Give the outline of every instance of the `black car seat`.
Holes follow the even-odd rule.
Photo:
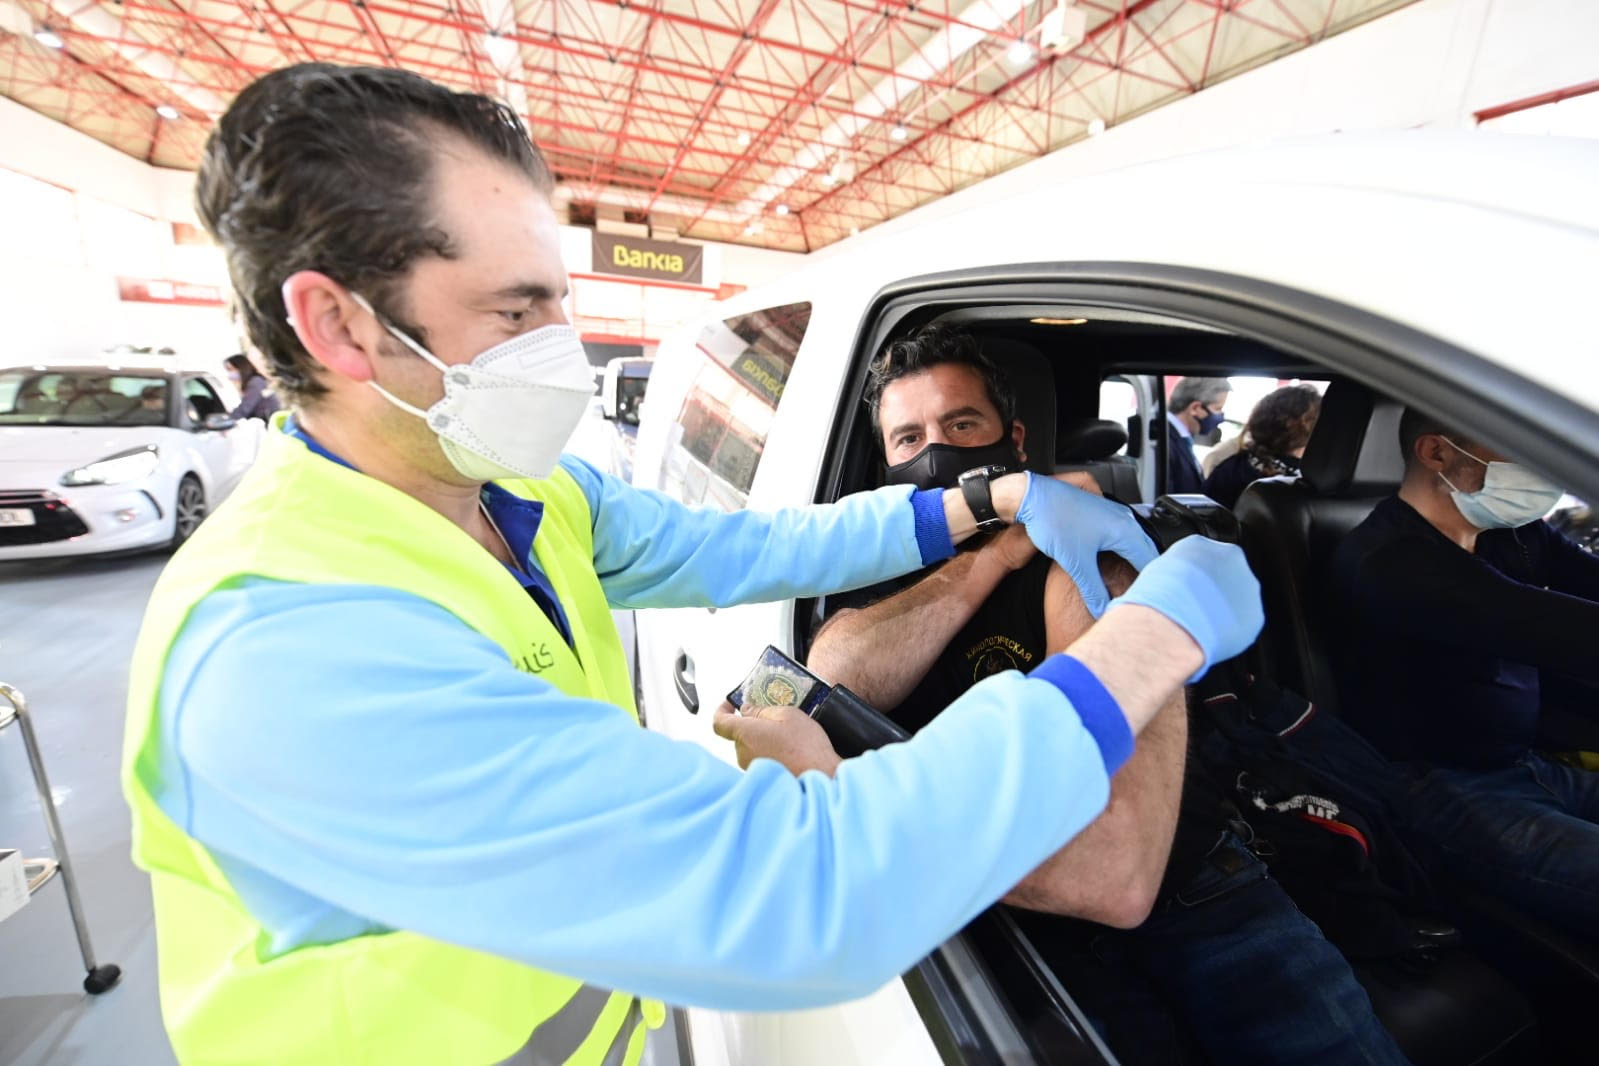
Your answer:
[[[1321,413],[1304,454],[1300,476],[1261,479],[1246,487],[1234,508],[1242,530],[1242,543],[1259,580],[1268,624],[1257,646],[1258,668],[1282,686],[1302,694],[1329,710],[1336,710],[1337,696],[1316,586],[1333,552],[1346,534],[1363,521],[1380,500],[1396,491],[1404,473],[1397,436],[1402,405],[1379,397],[1357,382],[1332,382],[1324,397]]]
[[[979,342],[981,349],[1008,377],[1016,398],[1016,418],[1025,426],[1024,451],[1027,456],[1024,468],[1040,473],[1053,473],[1056,444],[1056,392],[1054,371],[1049,361],[1036,347],[1004,337],[981,337]]]
[[[1142,498],[1136,461],[1130,457],[1119,453],[1128,443],[1128,432],[1125,423],[1100,419],[1087,419],[1064,424],[1058,429],[1055,472],[1087,472],[1093,476],[1105,495],[1129,504],[1140,502]]]

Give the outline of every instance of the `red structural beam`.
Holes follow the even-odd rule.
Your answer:
[[[1599,79],[1539,94],[1474,112],[1474,116],[1478,124],[1534,108],[1593,93],[1599,92]]]
[[[1007,92],[1031,79],[1052,63],[1057,62],[1060,57],[1052,57],[1046,61],[1035,65],[984,97],[957,112],[930,130],[912,135],[904,146],[883,156],[858,175],[857,180],[881,168],[892,160],[902,157],[935,133],[950,128],[982,106],[1002,97]],[[1115,22],[1107,21],[1086,34],[1084,45],[1088,44],[1116,28]],[[1126,9],[1126,17],[1132,17],[1162,0],[1140,0]],[[821,197],[809,207],[813,208],[834,198],[836,190]]]
[[[712,92],[707,95],[693,121],[688,135],[667,167],[644,209],[648,212],[667,186],[688,151],[693,138],[699,134],[706,119],[718,103],[729,81],[733,78],[767,22],[779,8],[782,0],[762,0],[742,36],[725,63],[716,79]]]

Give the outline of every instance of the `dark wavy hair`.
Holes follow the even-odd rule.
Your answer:
[[[1312,385],[1302,384],[1278,388],[1259,401],[1251,412],[1245,428],[1245,449],[1264,452],[1277,457],[1289,456],[1306,445],[1319,416],[1322,397]]]
[[[1007,431],[1014,421],[1016,406],[1015,393],[1007,375],[983,353],[974,337],[965,331],[933,322],[908,336],[890,342],[869,367],[864,399],[869,408],[875,435],[880,448],[882,435],[880,411],[883,392],[892,382],[942,364],[957,364],[971,367],[982,377],[989,397]]]
[[[197,179],[196,204],[202,223],[224,249],[243,325],[277,387],[291,403],[306,404],[326,392],[314,363],[287,322],[281,291],[282,281],[300,270],[318,270],[367,297],[390,322],[404,323],[396,288],[417,260],[430,256],[452,258],[459,252],[434,216],[434,173],[438,142],[453,137],[522,172],[546,195],[552,187],[551,174],[518,115],[485,95],[453,92],[410,71],[306,62],[269,73],[242,90],[209,136]]]

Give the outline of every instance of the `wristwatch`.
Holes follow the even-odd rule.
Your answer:
[[[998,516],[993,506],[991,492],[991,480],[1009,473],[1007,466],[995,464],[977,467],[963,472],[958,479],[958,484],[967,505],[977,523],[977,531],[981,533],[992,533],[1002,530],[1009,524]]]

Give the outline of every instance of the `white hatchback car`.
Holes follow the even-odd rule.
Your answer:
[[[255,458],[264,428],[259,421],[230,419],[216,379],[201,372],[114,366],[29,366],[0,370],[0,561],[142,549],[179,544],[192,534],[212,506],[226,495]]]

